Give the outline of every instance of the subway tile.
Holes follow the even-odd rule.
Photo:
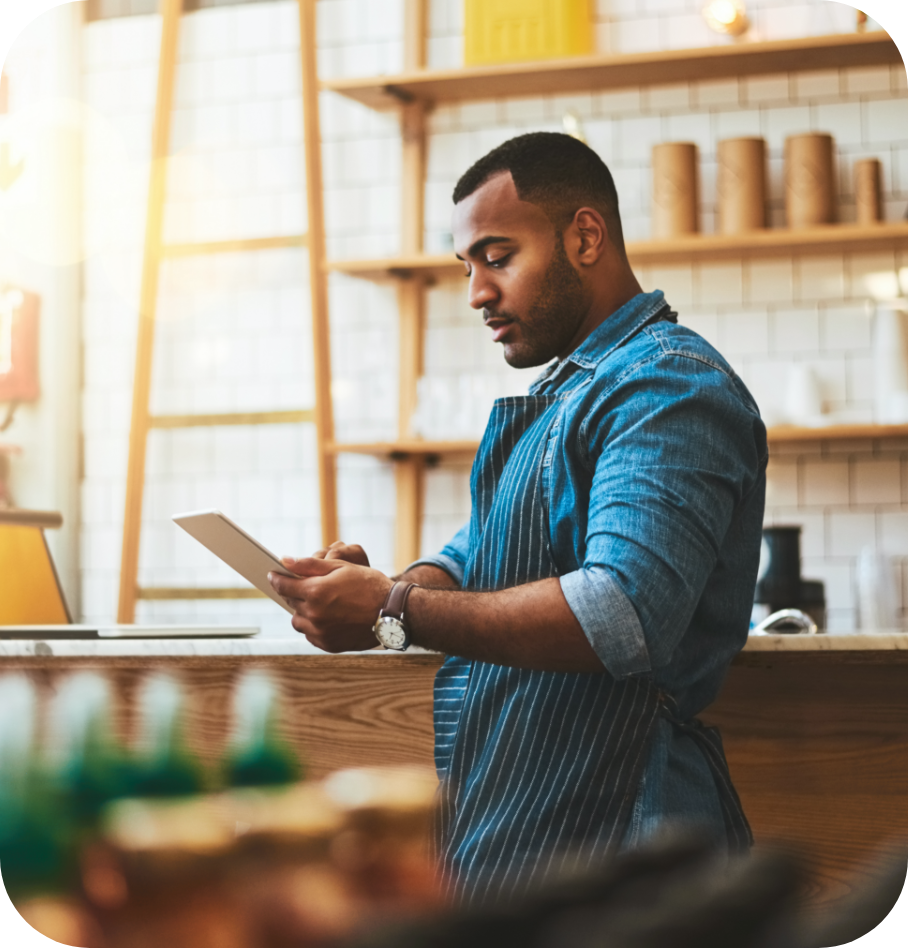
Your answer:
[[[833,616],[837,610],[854,610],[854,582],[850,560],[822,560],[818,558],[805,558],[803,564],[803,574],[806,578],[823,581],[828,614]],[[838,631],[846,631],[841,626],[837,625]]]
[[[630,114],[638,114],[642,108],[641,90],[636,88],[632,89],[595,93],[592,98],[594,111],[603,116],[610,116]]]
[[[769,343],[768,315],[764,312],[735,312],[723,315],[719,320],[721,347],[722,353],[739,353],[746,356],[762,355],[768,352]]]
[[[748,106],[753,106],[772,103],[787,104],[790,97],[790,77],[788,74],[761,76],[742,79],[742,103]]]
[[[872,144],[896,141],[903,142],[908,141],[908,100],[903,97],[866,102],[865,106],[866,112],[866,120],[867,142]]]
[[[862,513],[833,511],[828,514],[828,555],[834,557],[857,556],[864,547],[876,545],[876,521],[874,513]]]
[[[741,100],[739,80],[734,79],[702,82],[692,86],[692,100],[698,108],[738,106]]]
[[[872,321],[864,307],[846,304],[827,304],[821,308],[821,332],[822,348],[827,351],[832,350],[844,350],[851,351],[870,348],[871,342],[871,333]]]
[[[878,253],[854,255],[847,259],[848,292],[849,298],[863,300],[868,298],[889,298],[898,295],[897,282],[894,277],[896,266],[895,255],[891,252],[882,252]]]
[[[502,103],[503,116],[506,122],[513,125],[530,124],[544,121],[547,114],[547,100],[542,96],[507,98]]]
[[[888,66],[883,65],[848,69],[843,72],[844,85],[846,93],[851,95],[884,92],[888,94],[891,90],[891,73]]]
[[[793,97],[796,101],[805,102],[819,98],[839,97],[841,84],[840,74],[838,70],[824,70],[822,71],[798,72],[791,75]]]
[[[698,304],[729,304],[740,305],[743,300],[743,271],[741,262],[733,262],[724,264],[701,264],[697,269],[697,282],[696,297]]]
[[[659,20],[654,18],[642,19],[613,21],[610,33],[613,53],[630,53],[654,50],[659,49]]]
[[[801,257],[796,262],[796,298],[805,301],[818,300],[823,301],[842,300],[845,295],[845,272],[843,258],[835,256],[825,256],[821,257]]]
[[[854,504],[898,504],[901,499],[900,463],[897,459],[887,460],[874,459],[853,461],[852,474],[852,489]]]
[[[665,15],[660,18],[661,47],[665,49],[685,49],[705,47],[711,45],[713,35],[699,11],[695,13],[685,13],[681,15]]]
[[[714,346],[719,347],[719,317],[714,314],[679,314],[679,322],[704,338]]]
[[[798,466],[795,459],[770,459],[767,469],[766,503],[768,507],[774,507],[785,506],[796,507],[798,503]]]
[[[862,124],[862,104],[857,102],[835,102],[818,104],[813,107],[813,120],[812,127],[819,131],[831,134],[836,142],[836,146],[840,148],[844,145],[861,143],[863,139]]]
[[[578,116],[583,122],[593,115],[593,97],[591,92],[578,92],[573,94],[548,97],[546,102],[547,116],[561,122],[566,113],[571,112]]]
[[[761,125],[763,134],[767,139],[770,148],[777,148],[783,145],[786,138],[790,136],[807,133],[812,130],[811,121],[811,109],[807,106],[791,106],[783,108],[764,108],[761,113],[762,119]]]
[[[460,105],[460,124],[463,129],[483,128],[498,125],[498,104],[494,101],[483,101],[481,102],[466,102]]]
[[[882,512],[877,514],[877,518],[881,549],[889,556],[908,556],[908,512]]]
[[[849,489],[849,464],[845,461],[830,461],[805,459],[801,467],[800,501],[803,506],[822,506],[839,505],[846,508],[850,502]]]
[[[694,142],[698,146],[701,162],[703,157],[714,153],[714,139],[712,131],[710,115],[703,113],[668,114],[663,121],[666,141],[685,142]]]
[[[633,161],[650,164],[653,146],[663,141],[663,132],[661,119],[657,117],[618,118],[615,123],[616,128],[615,141],[616,153],[621,161],[628,162]]]
[[[667,302],[680,312],[685,308],[693,307],[693,284],[691,267],[653,267],[650,276],[650,290],[660,289],[664,292]]]
[[[688,83],[681,83],[672,85],[644,87],[643,92],[643,105],[645,111],[658,112],[663,112],[683,110],[688,110],[691,104],[690,87]]]
[[[848,357],[846,365],[847,369],[847,401],[852,404],[863,403],[868,404],[872,403],[874,396],[874,390],[873,359],[869,356],[859,356],[852,353]]]
[[[615,124],[611,119],[594,118],[584,122],[584,129],[588,145],[601,156],[607,165],[611,163],[615,152]],[[622,209],[627,206],[627,200],[623,191],[618,190],[621,201]],[[628,169],[628,172],[639,174],[640,168]],[[616,172],[616,168],[611,168],[613,176]]]
[[[736,369],[757,403],[763,420],[769,426],[785,421],[784,412],[784,401],[787,381],[788,367],[786,362],[778,359],[757,357],[744,360],[741,366]],[[772,449],[774,454],[786,446],[780,445]]]
[[[715,113],[713,117],[714,127],[714,135],[717,142],[725,139],[743,137],[760,137],[762,133],[760,113],[757,109],[736,111],[722,111]]]
[[[751,261],[745,264],[745,297],[748,301],[757,303],[766,302],[783,302],[793,299],[793,276],[791,260]]]
[[[601,54],[607,54],[613,51],[612,28],[613,24],[608,21],[594,21],[592,25],[593,31],[593,50]]]

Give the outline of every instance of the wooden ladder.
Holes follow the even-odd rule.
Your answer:
[[[338,537],[335,458],[329,448],[334,438],[330,394],[330,351],[318,99],[315,20],[315,0],[298,0],[300,33],[303,112],[303,137],[308,220],[308,234],[185,244],[163,244],[163,227],[172,107],[182,0],[161,0],[162,30],[152,142],[152,160],[147,209],[130,435],[118,611],[118,623],[134,623],[137,599],[255,598],[262,595],[252,588],[140,588],[138,582],[139,555],[148,435],[150,430],[201,426],[314,423],[316,430],[322,541],[326,545]],[[151,415],[149,409],[154,338],[161,264],[166,258],[308,246],[315,382],[315,404],[313,409],[196,415]]]

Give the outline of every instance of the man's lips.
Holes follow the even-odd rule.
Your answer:
[[[492,330],[492,339],[495,343],[501,341],[506,336],[513,324],[512,320],[497,318],[485,319],[485,325]]]

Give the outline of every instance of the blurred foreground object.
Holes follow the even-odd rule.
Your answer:
[[[905,877],[906,859],[891,852],[879,858],[873,884],[854,895],[844,910],[827,913],[820,927],[805,922],[799,910],[803,878],[795,862],[784,855],[765,853],[736,858],[729,863],[692,839],[661,842],[624,855],[600,870],[587,871],[502,906],[480,911],[456,911],[424,921],[401,925],[344,943],[343,948],[827,948],[848,943],[872,930],[886,917],[898,898]]]
[[[342,771],[320,783],[299,784],[285,789],[244,790],[172,801],[122,800],[107,808],[99,838],[85,847],[81,862],[82,888],[104,948],[232,948],[335,945],[342,936],[375,928],[378,923],[424,913],[440,906],[437,882],[428,847],[438,783],[433,771],[420,768],[378,768]]]

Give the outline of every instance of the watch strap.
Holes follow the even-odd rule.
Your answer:
[[[379,613],[379,617],[392,617],[402,621],[407,600],[412,589],[420,584],[404,581],[396,581],[392,586]]]

